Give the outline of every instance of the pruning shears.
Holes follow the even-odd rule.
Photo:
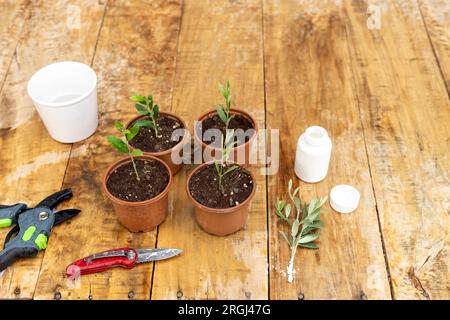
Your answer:
[[[19,203],[12,205],[0,205],[0,228],[14,226],[6,236],[4,248],[0,253],[0,272],[4,270],[20,258],[28,258],[36,256],[42,250],[46,249],[49,236],[53,227],[76,216],[81,211],[77,209],[66,209],[58,211],[53,210],[58,204],[72,197],[72,190],[69,188],[57,192],[47,197],[32,208],[23,203]]]

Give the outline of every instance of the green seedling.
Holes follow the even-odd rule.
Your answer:
[[[129,129],[125,128],[122,122],[116,120],[115,124],[115,128],[123,135],[120,138],[110,134],[107,138],[108,142],[116,149],[121,152],[126,154],[130,157],[136,177],[139,182],[140,179],[139,174],[137,169],[134,157],[143,155],[143,152],[139,149],[135,149],[131,147],[129,143],[136,135],[139,131],[140,127],[139,125],[135,124]]]
[[[292,205],[283,200],[277,200],[275,214],[284,222],[290,226],[290,235],[283,231],[280,231],[280,234],[287,243],[291,251],[291,256],[287,270],[288,276],[288,282],[292,282],[294,271],[294,262],[296,251],[299,246],[311,249],[318,249],[318,244],[313,242],[321,236],[317,231],[321,229],[324,224],[319,215],[325,210],[321,207],[325,204],[327,197],[318,197],[314,198],[308,203],[304,203],[303,205],[298,195],[299,191],[299,187],[292,191],[293,185],[292,179],[290,179],[288,185],[288,191],[289,197],[295,209],[295,213],[292,215]]]
[[[225,107],[221,105],[220,104],[216,105],[216,111],[218,115],[221,120],[225,125],[225,130],[227,130],[230,122],[233,117],[231,113],[231,91],[229,79],[226,84],[226,85],[219,83],[218,87],[220,92],[225,99],[226,105],[225,103]]]
[[[154,130],[156,137],[161,137],[160,132],[160,126],[156,123],[159,118],[159,106],[154,103],[152,95],[149,95],[148,97],[140,95],[134,95],[129,98],[133,101],[136,102],[135,107],[139,114],[144,115],[148,117],[148,119],[144,119],[136,121],[135,125],[136,124],[141,127],[149,127]]]
[[[219,187],[224,194],[223,180],[224,176],[236,169],[239,166],[235,165],[230,166],[232,167],[227,167],[226,165],[231,153],[232,149],[236,143],[235,141],[231,141],[233,136],[233,130],[227,130],[226,133],[225,140],[222,134],[221,160],[215,160],[214,164],[218,175],[218,181]]]

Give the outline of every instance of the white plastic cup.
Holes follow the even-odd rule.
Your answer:
[[[32,100],[51,137],[56,140],[63,143],[73,143],[86,139],[94,133],[98,124],[98,118],[97,95],[96,89],[97,85],[97,78],[93,69],[82,63],[70,61],[64,61],[48,65],[37,71],[29,80],[27,88],[28,94]]]

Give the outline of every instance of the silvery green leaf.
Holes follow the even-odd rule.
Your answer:
[[[280,234],[288,244],[289,246],[291,245],[287,236],[285,232],[281,231],[279,231]]]
[[[299,212],[301,211],[301,202],[299,198],[298,197],[294,197],[294,204],[298,213]]]
[[[326,197],[320,197],[319,203],[318,203],[317,207],[322,207],[324,205],[328,198],[328,196],[324,196]]]
[[[284,211],[285,211],[285,215],[288,219],[289,218],[291,211],[291,205],[289,204],[287,204]]]
[[[310,215],[316,207],[315,206],[317,199],[315,198],[313,198],[309,204],[308,207],[308,215]]]
[[[300,246],[311,249],[317,249],[320,247],[315,243],[305,243],[303,244],[297,244]]]
[[[288,183],[288,190],[289,194],[291,194],[291,190],[293,185],[293,182],[291,178]]]
[[[294,221],[291,228],[291,233],[292,237],[296,237],[298,233],[299,229],[299,225],[300,225],[298,220],[294,220]]]
[[[320,235],[319,233],[314,233],[316,234],[308,234],[300,238],[297,243],[299,244],[303,244],[311,242],[317,239]]]
[[[282,211],[285,206],[285,201],[281,200],[277,200],[276,207],[279,211]]]

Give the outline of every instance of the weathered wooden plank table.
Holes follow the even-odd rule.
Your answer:
[[[378,1],[376,6],[369,1],[175,0],[124,1],[90,0],[54,1],[2,0],[0,6],[0,203],[35,202],[62,187],[72,187],[76,196],[63,206],[81,208],[84,212],[76,219],[53,230],[47,250],[34,259],[21,260],[0,276],[0,298],[25,299],[268,299],[450,299],[448,247],[449,243],[450,89],[450,7],[446,0]],[[153,93],[162,108],[176,113],[185,119],[190,127],[197,116],[220,102],[216,84],[227,79],[232,82],[235,104],[255,115],[260,128],[280,129],[280,165],[277,175],[264,176],[264,163],[250,168],[257,176],[257,190],[246,229],[226,238],[210,236],[198,228],[184,188],[188,166],[177,175],[170,196],[170,216],[155,232],[131,234],[118,224],[111,206],[100,191],[102,171],[118,156],[107,144],[105,137],[112,132],[114,119],[129,120],[135,112],[128,98],[134,92]],[[284,195],[286,183],[294,175],[293,164],[297,137],[306,127],[316,123],[329,130],[334,146],[329,175],[324,181],[313,185],[300,182],[302,198],[327,194],[334,184],[348,183],[357,187],[363,195],[357,212],[346,215],[331,211],[324,216],[326,226],[321,236],[319,250],[299,249],[296,261],[297,272],[293,283],[288,285],[285,272],[290,251],[277,235],[281,227],[273,213],[275,199]],[[98,74],[100,125],[95,135],[85,141],[71,145],[57,143],[50,138],[26,93],[26,82],[38,68],[55,61],[71,59],[91,65]],[[175,259],[140,266],[130,271],[116,270],[84,277],[75,285],[64,278],[64,267],[74,260],[92,253],[119,246],[148,247],[178,247],[184,249],[183,255]],[[1,230],[1,240],[8,230]]]

